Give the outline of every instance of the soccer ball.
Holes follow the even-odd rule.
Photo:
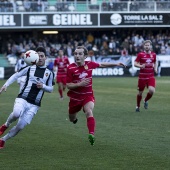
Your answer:
[[[37,64],[39,60],[39,56],[37,52],[33,50],[31,50],[27,51],[24,55],[24,60],[26,64],[31,65]]]

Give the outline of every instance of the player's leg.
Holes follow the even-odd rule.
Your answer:
[[[56,82],[58,85],[58,92],[60,96],[60,99],[63,99],[63,93],[62,88],[61,77],[56,76],[58,77],[56,77]]]
[[[90,101],[86,103],[83,107],[83,109],[87,119],[87,125],[89,133],[89,137],[88,137],[91,144],[92,145],[94,145],[95,140],[94,136],[95,132],[95,126],[96,122],[95,124],[95,119],[93,115],[94,103],[94,101]]]
[[[148,92],[144,100],[144,108],[147,109],[148,109],[148,100],[150,100],[155,92],[155,84],[156,86],[155,78],[150,78],[148,82]]]
[[[82,108],[82,104],[80,103],[83,103],[75,100],[70,100],[69,105],[68,111],[69,113],[69,118],[70,122],[73,122],[71,123],[76,124],[78,120],[77,118],[77,114]]]
[[[63,91],[65,91],[66,87],[67,86],[63,84]]]
[[[64,92],[66,88],[66,77],[63,77],[62,82],[62,88]]]
[[[140,79],[138,81],[138,93],[136,97],[136,104],[137,102],[136,108],[136,112],[140,112],[140,104],[142,99],[142,95],[145,88],[145,81]]]
[[[13,127],[5,136],[0,139],[0,146],[1,150],[3,148],[6,141],[11,138],[15,136],[28,124],[30,124],[34,116],[37,112],[39,108],[40,107],[30,104],[27,103],[27,108],[28,108],[27,112],[22,113],[16,125],[16,126]]]
[[[60,82],[58,82],[58,90],[60,97],[60,99],[63,99],[63,94],[62,83]]]
[[[140,105],[142,98],[143,91],[138,91],[138,93],[136,99],[137,101],[136,112],[140,112]]]
[[[93,112],[94,104],[91,100],[90,102],[86,103],[83,108],[84,111],[87,119],[87,125],[89,132],[89,134],[93,134],[94,136],[95,130],[95,120],[93,116]]]
[[[21,116],[25,109],[25,100],[18,98],[17,99],[16,97],[14,106],[13,111],[9,116],[7,119],[7,120],[0,128],[0,135],[2,135],[5,131],[11,124],[11,123],[15,121]]]
[[[77,117],[77,113],[73,113],[75,114],[69,114],[69,118],[70,122],[73,122],[73,124],[76,124],[78,120]]]
[[[21,131],[27,124],[27,122],[23,119],[19,119],[18,124],[17,122],[16,126],[13,127],[5,136],[0,139],[0,145],[1,143],[0,148],[2,149],[4,146],[6,141],[11,138],[17,135],[19,131]]]

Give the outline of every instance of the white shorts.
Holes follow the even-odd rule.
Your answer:
[[[30,124],[35,114],[38,112],[39,106],[37,106],[33,104],[28,103],[27,101],[21,98],[16,98],[15,101],[13,111],[15,110],[15,112],[17,111],[21,112],[20,113],[19,119],[23,119],[24,120],[29,124]]]

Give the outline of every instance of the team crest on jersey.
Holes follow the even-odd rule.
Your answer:
[[[47,78],[48,74],[48,73],[45,74]]]
[[[150,54],[150,57],[153,58],[153,56],[154,55]]]
[[[86,64],[84,67],[87,71],[88,67]]]

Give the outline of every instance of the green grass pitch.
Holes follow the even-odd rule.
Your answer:
[[[93,85],[96,101],[94,112],[96,120],[96,139],[95,146],[91,146],[88,140],[88,131],[86,125],[86,120],[82,110],[78,115],[79,122],[75,125],[71,123],[67,120],[68,99],[65,92],[65,99],[60,102],[56,84],[54,92],[50,94],[46,93],[42,102],[42,106],[30,125],[29,125],[15,137],[7,141],[4,149],[0,150],[0,169],[5,170],[170,170],[170,89],[170,77],[163,77],[157,78],[157,83],[156,92],[153,97],[149,102],[149,110],[144,110],[142,101],[141,106],[141,113],[135,113],[137,88],[137,77],[125,78],[93,78]],[[19,89],[17,83],[13,83],[6,91],[0,95],[0,124],[3,124],[12,110],[14,101]],[[2,86],[5,81],[1,79],[0,86]],[[146,96],[146,88],[143,96]]]

